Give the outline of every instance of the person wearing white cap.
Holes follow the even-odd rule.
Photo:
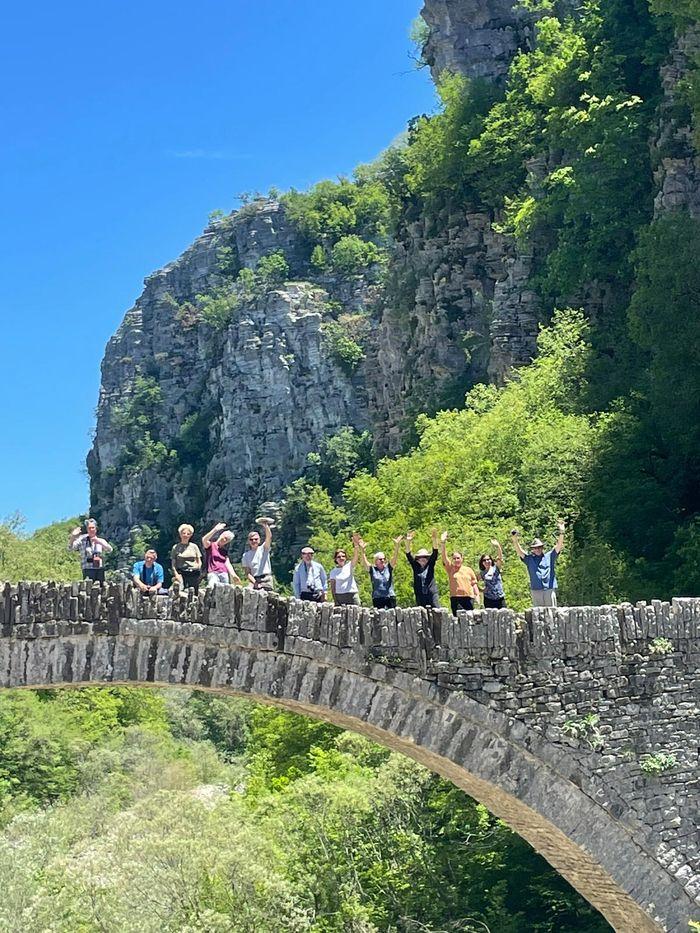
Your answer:
[[[424,549],[420,549],[415,556],[411,553],[411,545],[415,535],[415,531],[409,531],[405,537],[405,547],[406,557],[413,571],[413,578],[414,592],[417,606],[440,608],[439,596],[435,579],[435,567],[438,557],[438,529],[434,527],[431,531],[433,549],[432,553]]]
[[[326,598],[327,586],[327,578],[326,571],[320,563],[313,560],[314,549],[309,546],[301,548],[301,561],[295,569],[293,577],[293,589],[295,597],[305,601],[324,602]]]
[[[530,553],[526,553],[519,541],[519,533],[516,529],[511,532],[512,541],[517,554],[526,566],[530,579],[531,596],[534,607],[556,607],[558,583],[556,577],[556,561],[564,546],[565,525],[562,520],[557,520],[558,537],[553,548],[545,552],[545,545],[539,538],[535,538],[530,545]]]

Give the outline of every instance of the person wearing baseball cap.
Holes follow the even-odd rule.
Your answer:
[[[314,550],[311,546],[306,546],[301,549],[301,560],[294,571],[293,580],[293,589],[295,597],[305,601],[324,602],[326,598],[327,586],[327,578],[326,571],[320,563],[313,560]]]
[[[553,549],[546,551],[542,540],[536,538],[530,543],[529,554],[524,550],[519,541],[519,533],[516,529],[511,532],[511,536],[516,553],[526,566],[530,579],[531,596],[534,607],[556,607],[558,583],[556,577],[556,561],[564,546],[565,525],[560,518],[557,522],[558,536]]]
[[[435,579],[435,567],[438,557],[438,529],[434,527],[431,531],[432,541],[432,553],[424,549],[420,549],[414,556],[411,551],[411,545],[415,535],[415,531],[409,531],[405,537],[405,547],[406,557],[413,571],[413,578],[414,592],[417,606],[440,608],[439,596]]]

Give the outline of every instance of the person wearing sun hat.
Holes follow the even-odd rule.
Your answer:
[[[406,557],[413,571],[413,580],[414,592],[417,606],[440,608],[439,596],[435,579],[435,567],[438,557],[438,530],[434,527],[431,531],[432,543],[432,553],[424,549],[420,549],[414,556],[411,551],[411,545],[415,535],[415,531],[409,531],[405,537],[405,547]]]
[[[545,545],[539,538],[535,538],[530,545],[530,552],[526,553],[519,541],[519,533],[516,529],[511,532],[512,541],[517,554],[526,566],[530,579],[531,596],[534,607],[556,607],[558,583],[556,577],[556,561],[564,546],[565,524],[560,518],[557,522],[558,536],[554,546],[551,550],[545,551]]]

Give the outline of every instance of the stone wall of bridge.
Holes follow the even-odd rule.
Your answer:
[[[507,820],[621,930],[685,930],[700,901],[700,599],[633,605],[462,613],[455,619],[446,612],[411,608],[385,612],[356,607],[320,606],[233,587],[216,587],[197,598],[189,594],[144,598],[127,584],[6,584],[0,599],[0,686],[42,686],[95,683],[178,684],[241,694],[307,712],[360,731],[409,754],[448,777]]]

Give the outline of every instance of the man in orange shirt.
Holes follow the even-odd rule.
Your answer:
[[[449,581],[451,610],[454,616],[461,610],[472,611],[479,600],[479,593],[477,577],[474,570],[464,564],[462,554],[458,551],[452,552],[452,561],[448,560],[446,549],[446,544],[448,537],[448,532],[444,531],[440,537],[443,565],[447,573]]]

